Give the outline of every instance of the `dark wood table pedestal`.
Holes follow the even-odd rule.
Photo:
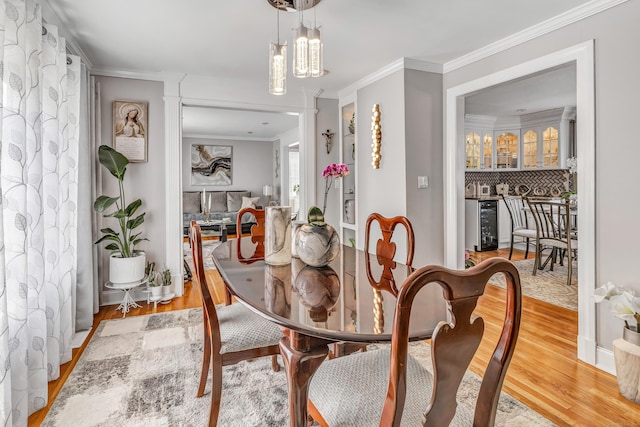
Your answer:
[[[328,355],[328,344],[332,341],[308,336],[289,329],[283,328],[284,335],[279,344],[288,383],[289,397],[290,427],[306,427],[308,415],[307,406],[309,384],[313,375]]]

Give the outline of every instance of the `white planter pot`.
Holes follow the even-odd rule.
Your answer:
[[[122,258],[115,254],[111,255],[109,266],[109,280],[111,283],[118,284],[134,283],[142,280],[145,275],[146,257],[144,252],[139,252],[137,256],[126,258]]]
[[[164,285],[160,288],[162,288],[162,296],[166,296],[170,294],[171,292],[171,285]]]
[[[156,298],[161,296],[162,294],[162,286],[152,286],[154,287],[150,287],[152,297]]]

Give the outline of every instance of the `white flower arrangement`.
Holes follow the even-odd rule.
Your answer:
[[[594,299],[597,304],[605,300],[609,300],[611,313],[625,321],[625,327],[634,330],[629,326],[629,321],[636,321],[635,331],[638,332],[638,325],[640,325],[640,297],[636,297],[632,291],[622,289],[617,287],[610,281],[598,288],[594,292]]]

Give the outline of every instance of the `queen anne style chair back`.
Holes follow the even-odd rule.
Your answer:
[[[407,268],[412,269],[411,265],[413,260],[415,244],[414,232],[410,222],[405,216],[399,216],[388,218],[376,213],[371,213],[367,219],[365,227],[365,262],[367,278],[374,291],[376,301],[381,302],[384,297],[382,291],[386,291],[396,296],[398,291],[393,272],[397,265],[393,258],[396,253],[396,243],[391,241],[394,232],[397,225],[405,226],[407,238],[407,254],[405,264]],[[374,221],[378,222],[383,237],[376,242],[376,262],[383,267],[378,278],[374,277],[369,250],[371,227]],[[343,342],[337,342],[330,346],[330,358],[340,357],[359,351],[366,351],[366,344]]]
[[[378,222],[383,237],[376,242],[376,255],[388,259],[393,259],[396,252],[396,244],[391,241],[396,226],[400,224],[405,227],[407,235],[407,253],[405,265],[411,266],[413,260],[415,244],[413,227],[410,221],[405,216],[398,216],[390,218],[385,217],[378,213],[371,213],[366,221],[365,228],[365,252],[369,252],[371,226],[374,221]]]
[[[567,200],[562,201],[538,200],[526,198],[531,213],[536,223],[536,259],[533,269],[533,275],[536,275],[537,270],[541,267],[541,259],[543,250],[550,247],[552,251],[550,258],[551,265],[550,269],[552,270],[555,263],[556,255],[560,255],[560,265],[564,264],[564,253],[568,254],[567,268],[568,272],[567,285],[571,285],[572,271],[572,257],[578,248],[578,241],[577,236],[573,231],[571,227],[572,222],[569,201]]]
[[[468,270],[456,271],[439,266],[427,266],[414,271],[405,281],[399,290],[393,326],[391,349],[374,350],[328,361],[321,365],[312,380],[310,390],[310,413],[323,426],[347,425],[356,427],[378,424],[382,427],[397,426],[494,426],[500,392],[507,369],[514,352],[519,330],[521,314],[521,289],[518,271],[510,261],[493,257]],[[487,282],[495,273],[503,273],[506,278],[506,311],[501,333],[486,368],[477,397],[475,411],[456,402],[456,394],[462,379],[480,344],[484,330],[483,319],[472,316],[479,297],[484,293]],[[426,284],[437,283],[442,289],[451,317],[451,322],[441,321],[432,333],[431,352],[433,363],[433,375],[408,353],[409,328],[412,304],[417,294]],[[350,396],[346,400],[339,396]]]
[[[392,218],[388,218],[376,213],[371,213],[366,221],[365,230],[365,243],[366,271],[368,280],[373,287],[379,290],[385,290],[397,295],[397,287],[393,275],[392,270],[396,268],[396,262],[393,260],[396,253],[396,244],[391,241],[394,232],[397,225],[405,226],[407,238],[407,252],[406,259],[404,263],[407,267],[411,268],[413,260],[415,245],[415,240],[413,228],[411,222],[405,216],[397,216]],[[382,234],[382,238],[377,240],[375,253],[377,262],[384,268],[379,279],[374,278],[371,269],[371,263],[369,250],[371,237],[371,226],[374,221],[378,222]]]
[[[208,426],[215,427],[219,416],[222,388],[222,367],[258,357],[272,355],[272,367],[275,371],[279,370],[275,357],[279,352],[279,339],[283,336],[279,328],[274,324],[258,316],[240,304],[234,304],[216,307],[209,289],[204,268],[202,252],[202,239],[200,227],[195,221],[191,221],[190,228],[190,240],[196,280],[198,281],[202,299],[204,328],[204,350],[200,381],[196,397],[202,397],[205,391],[209,369],[212,365],[211,405]]]
[[[524,209],[525,203],[522,197],[518,196],[506,196],[500,195],[506,206],[511,220],[511,227],[510,250],[508,259],[511,260],[513,251],[514,239],[517,236],[525,239],[526,244],[525,259],[527,259],[529,251],[530,241],[535,239],[536,235],[535,224],[529,224],[529,220]]]
[[[237,218],[236,232],[237,234],[237,254],[239,262],[252,263],[258,260],[264,260],[265,221],[265,209],[244,208],[239,211]],[[256,244],[254,252],[250,257],[246,258],[242,255],[241,247],[242,229],[241,227],[243,215],[250,214],[254,216],[256,224],[252,225],[250,232],[251,241]]]

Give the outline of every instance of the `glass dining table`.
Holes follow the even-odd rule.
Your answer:
[[[308,388],[311,378],[328,354],[330,343],[345,342],[366,344],[390,342],[396,304],[397,289],[413,270],[407,266],[343,245],[337,258],[329,266],[316,268],[304,264],[300,259],[292,257],[290,264],[278,266],[267,265],[262,258],[252,258],[256,245],[246,238],[230,240],[219,245],[213,252],[213,260],[226,285],[238,301],[266,319],[279,325],[283,331],[280,347],[288,382],[289,396],[290,426],[307,427],[307,408]],[[412,341],[430,338],[438,323],[447,319],[447,307],[440,287],[435,284],[426,287],[416,296],[411,313],[409,336]]]

